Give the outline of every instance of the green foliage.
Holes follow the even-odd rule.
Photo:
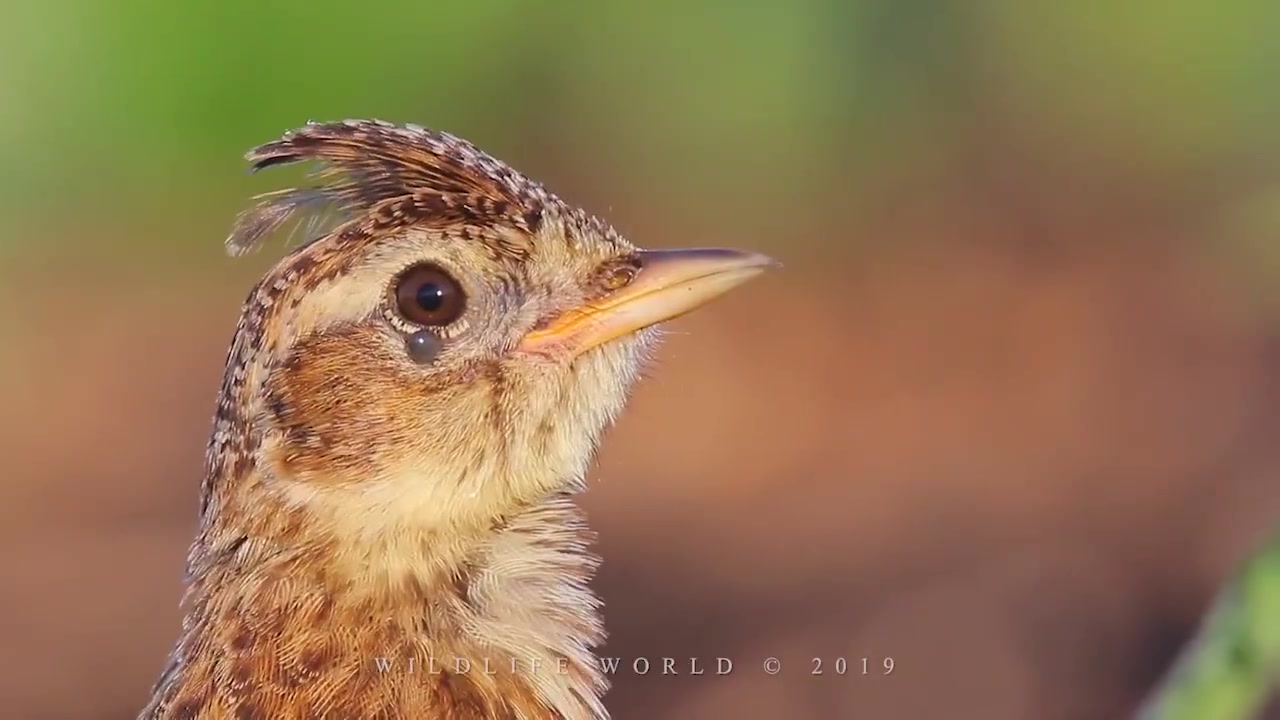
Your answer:
[[[1248,720],[1254,717],[1275,690],[1280,679],[1280,540],[1280,536],[1246,564],[1230,582],[1212,606],[1199,633],[1188,646],[1164,684],[1148,701],[1139,714],[1139,720]]]
[[[1091,147],[1119,167],[1157,161],[1172,173],[1195,174],[1218,163],[1277,150],[1280,90],[1271,75],[1280,62],[1280,44],[1269,41],[1280,18],[1280,4],[1263,0],[1094,4],[904,0],[675,3],[538,3],[527,0],[372,0],[222,0],[211,2],[66,0],[7,7],[0,57],[0,245],[37,243],[55,222],[113,213],[124,242],[145,241],[157,207],[179,218],[206,212],[220,224],[245,192],[240,153],[308,119],[372,116],[450,129],[520,165],[584,167],[583,177],[611,176],[610,187],[645,194],[634,206],[695,215],[718,199],[742,207],[742,228],[769,221],[769,201],[822,207],[834,200],[851,213],[869,183],[963,167],[963,148],[989,125],[995,142],[1010,128],[1067,157]]]

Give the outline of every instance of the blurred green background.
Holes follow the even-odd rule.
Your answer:
[[[0,12],[0,321],[0,458],[0,559],[7,576],[0,600],[0,691],[13,718],[130,718],[141,705],[177,632],[182,557],[194,527],[199,468],[222,361],[242,296],[280,248],[231,261],[220,243],[249,196],[287,183],[288,171],[248,177],[242,153],[306,121],[369,116],[460,134],[611,222],[641,246],[734,245],[770,252],[788,269],[681,323],[605,450],[586,504],[600,536],[611,655],[734,657],[740,671],[723,678],[619,677],[607,701],[616,717],[1121,718],[1165,669],[1219,582],[1280,517],[1280,243],[1280,4],[1267,0],[1090,3],[938,0],[645,3],[230,1],[209,3],[66,1],[12,4]],[[813,657],[895,658],[892,677],[807,675]],[[770,678],[752,670],[763,657],[781,656],[790,670]]]

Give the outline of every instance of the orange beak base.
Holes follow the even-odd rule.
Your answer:
[[[640,251],[641,267],[631,283],[593,303],[567,312],[545,327],[526,335],[519,348],[531,352],[540,352],[554,346],[567,349],[572,356],[647,327],[681,316],[703,305],[778,263],[769,257],[757,253],[725,249],[686,249],[680,250]]]

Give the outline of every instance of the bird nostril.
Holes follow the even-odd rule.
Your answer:
[[[615,291],[627,286],[633,281],[637,273],[637,269],[630,266],[620,266],[609,270],[601,277],[601,284],[604,289],[608,291]]]

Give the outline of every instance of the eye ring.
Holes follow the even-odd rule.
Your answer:
[[[451,275],[435,264],[421,263],[408,268],[401,273],[391,287],[391,300],[398,314],[406,321],[420,327],[445,327],[457,321],[466,309],[466,296],[460,284]]]

